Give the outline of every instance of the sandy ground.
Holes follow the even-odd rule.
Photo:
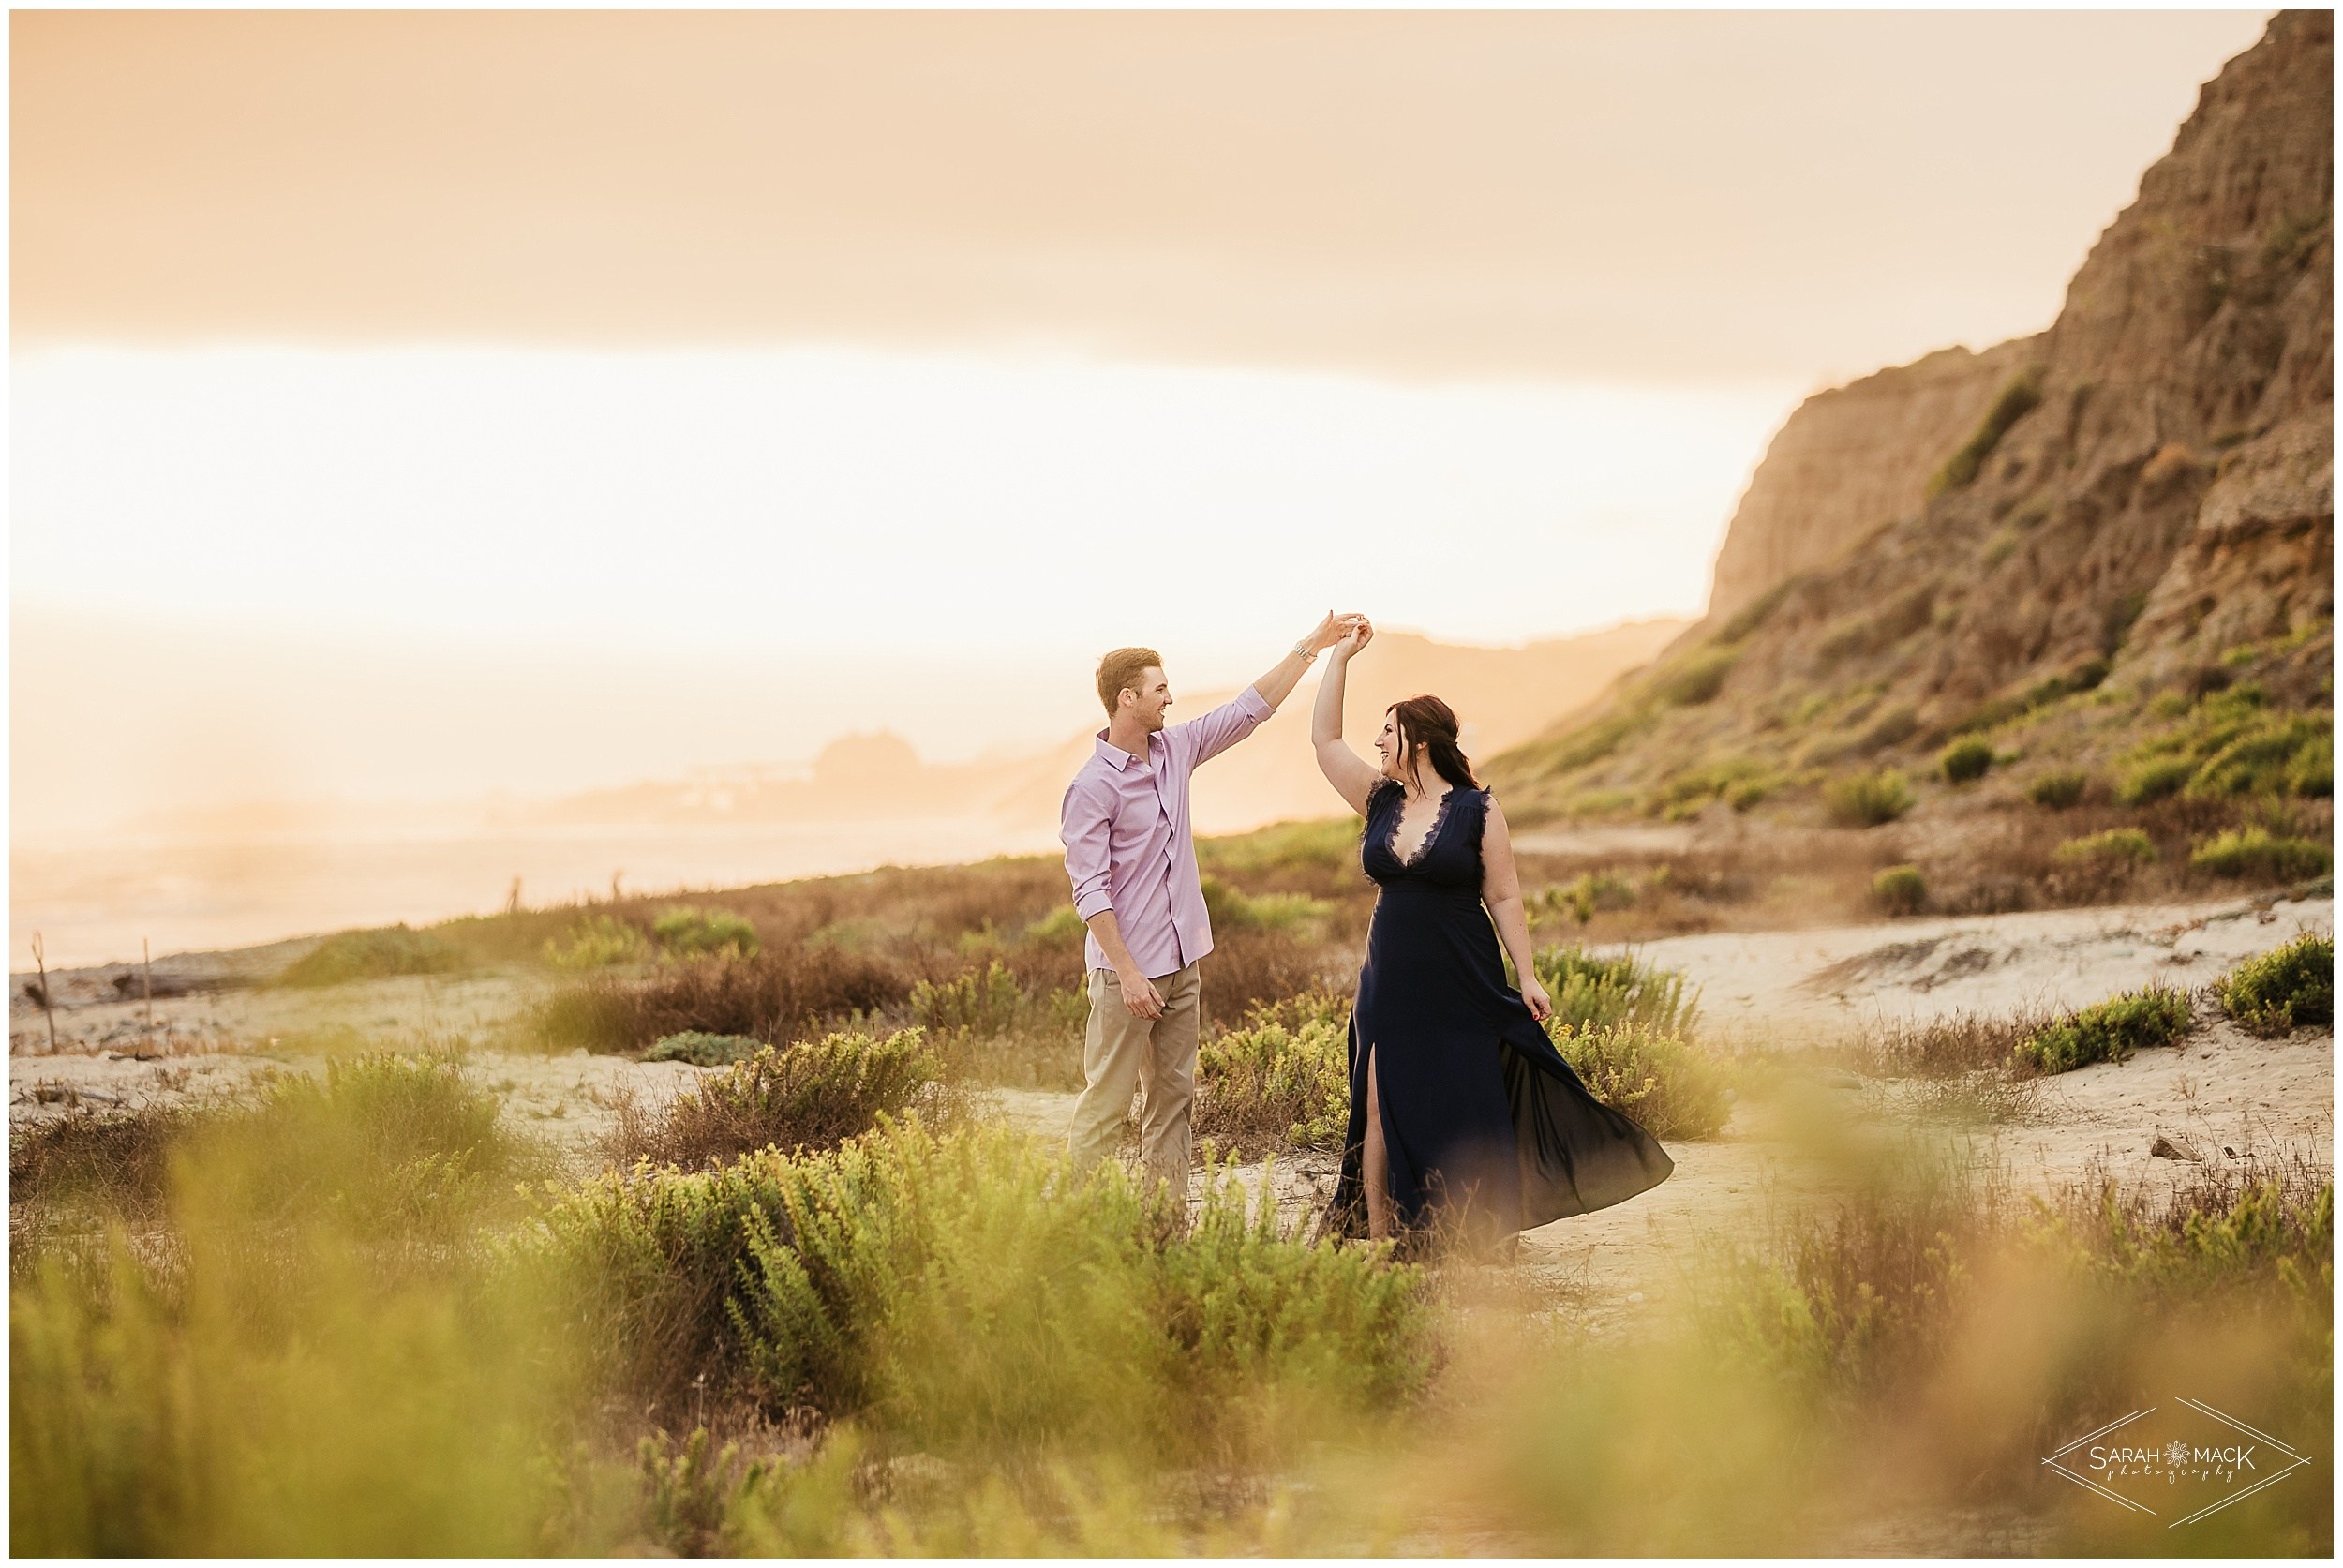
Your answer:
[[[1683,972],[1697,989],[1711,1034],[1792,1029],[1813,1036],[1849,1033],[1878,1017],[1941,1018],[1963,1013],[2004,1014],[2030,1006],[2074,1007],[2154,982],[2186,988],[2207,983],[2241,959],[2270,949],[2305,931],[2333,933],[2333,901],[2240,900],[2208,903],[2061,910],[1754,933],[1709,933],[1632,945],[1632,949],[1654,963]]]

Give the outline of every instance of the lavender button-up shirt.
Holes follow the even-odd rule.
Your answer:
[[[1274,711],[1256,689],[1248,686],[1239,696],[1192,721],[1172,725],[1149,737],[1147,758],[1142,759],[1107,741],[1105,730],[1065,794],[1060,830],[1077,913],[1084,921],[1111,908],[1124,940],[1142,971],[1152,979],[1173,973],[1211,952],[1213,943],[1191,833],[1189,777],[1194,768],[1246,738]],[[1086,965],[1093,970],[1112,968],[1095,935],[1085,938]]]

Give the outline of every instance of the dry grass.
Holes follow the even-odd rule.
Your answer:
[[[557,991],[537,1008],[532,1025],[540,1041],[549,1048],[624,1053],[647,1050],[663,1037],[694,1031],[773,1041],[824,1021],[875,1013],[906,1001],[916,978],[881,956],[824,945],[799,945],[750,957],[722,956],[664,963],[642,975],[602,973],[580,978]]]
[[[176,1106],[137,1111],[75,1109],[58,1119],[10,1131],[9,1202],[12,1261],[22,1268],[48,1236],[66,1229],[119,1221],[137,1232],[159,1223],[166,1210],[171,1157],[201,1127],[226,1113],[226,1109]]]
[[[931,1120],[956,1121],[963,1107],[943,1083],[944,1063],[918,1029],[876,1038],[864,1034],[834,1034],[817,1040],[761,1050],[650,1115],[631,1099],[619,1105],[617,1127],[604,1144],[604,1155],[621,1170],[642,1161],[691,1171],[717,1167],[759,1149],[775,1148],[786,1153],[830,1146],[872,1128],[882,1116],[921,1109]]]
[[[1863,1034],[1855,1050],[1861,1068],[1879,1077],[1945,1079],[1982,1070],[2007,1068],[2017,1047],[2039,1034],[2057,1015],[2050,1008],[2036,1008],[1998,1015],[1967,1012],[1928,1021],[1890,1018],[1875,1023]]]

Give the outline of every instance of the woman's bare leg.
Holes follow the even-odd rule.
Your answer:
[[[1370,1239],[1390,1239],[1396,1229],[1389,1189],[1388,1156],[1380,1113],[1380,1098],[1373,1048],[1369,1049],[1366,1064],[1367,1095],[1363,1154],[1363,1176]]]

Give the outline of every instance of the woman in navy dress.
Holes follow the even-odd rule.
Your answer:
[[[1338,1233],[1395,1238],[1439,1231],[1472,1250],[1509,1247],[1516,1232],[1633,1198],[1666,1178],[1674,1163],[1642,1127],[1593,1098],[1542,1028],[1552,1004],[1536,973],[1504,814],[1469,770],[1453,712],[1436,697],[1414,696],[1388,711],[1371,765],[1341,740],[1346,664],[1373,635],[1364,620],[1334,652],[1314,708],[1313,739],[1321,769],[1341,797],[1366,817],[1362,866],[1380,887],[1350,1030],[1351,1113],[1340,1182],[1330,1218]],[[1522,979],[1518,992],[1505,984],[1499,935]]]

